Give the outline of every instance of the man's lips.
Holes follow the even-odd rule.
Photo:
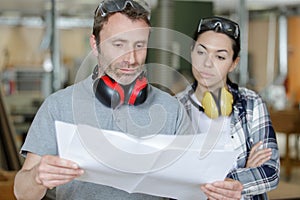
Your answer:
[[[136,72],[136,70],[132,68],[119,68],[119,70],[123,73],[132,74]]]

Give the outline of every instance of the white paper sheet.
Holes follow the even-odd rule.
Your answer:
[[[143,193],[172,198],[180,200],[206,199],[204,194],[200,189],[201,184],[219,180],[223,180],[228,172],[232,167],[236,159],[237,155],[236,151],[222,147],[215,146],[205,158],[200,157],[201,148],[206,134],[202,134],[186,136],[157,135],[147,138],[140,139],[118,132],[98,129],[85,125],[75,125],[57,121],[56,126],[59,155],[64,158],[71,160],[79,164],[86,171],[78,180],[111,186],[132,193]]]

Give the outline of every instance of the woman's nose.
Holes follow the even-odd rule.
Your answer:
[[[204,62],[204,66],[207,67],[212,67],[213,66],[211,57],[208,55],[207,55]]]

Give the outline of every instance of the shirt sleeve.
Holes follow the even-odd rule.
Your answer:
[[[249,104],[247,102],[247,118],[244,123],[248,123],[246,127],[247,127],[249,135],[252,145],[253,145],[260,141],[263,141],[263,148],[272,148],[272,154],[271,158],[262,165],[258,167],[252,168],[245,168],[246,161],[250,151],[251,147],[245,155],[248,155],[241,158],[245,161],[237,163],[243,163],[244,166],[239,166],[231,171],[226,177],[240,181],[243,185],[243,195],[256,195],[265,193],[271,190],[276,188],[279,182],[280,165],[279,152],[275,132],[272,126],[269,113],[265,104],[260,97],[256,97],[258,98],[253,99],[253,102]],[[246,140],[250,140],[247,137]]]
[[[49,99],[46,99],[42,105],[39,109],[33,121],[27,134],[26,139],[20,151],[21,155],[26,157],[28,151],[41,156],[48,154],[56,155],[57,153],[56,141],[54,121],[53,112],[56,109],[49,103]]]

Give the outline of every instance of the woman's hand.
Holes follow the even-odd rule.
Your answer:
[[[205,194],[208,198],[210,200],[220,200],[218,199],[227,200],[240,200],[242,196],[241,194],[243,187],[241,183],[239,181],[227,178],[223,181],[218,181],[211,183],[202,185],[201,188],[201,189]]]
[[[262,144],[261,140],[260,142],[256,143],[251,149],[250,154],[247,160],[246,167],[247,168],[259,167],[271,158],[272,152],[271,148],[261,149],[260,148],[260,147]]]

